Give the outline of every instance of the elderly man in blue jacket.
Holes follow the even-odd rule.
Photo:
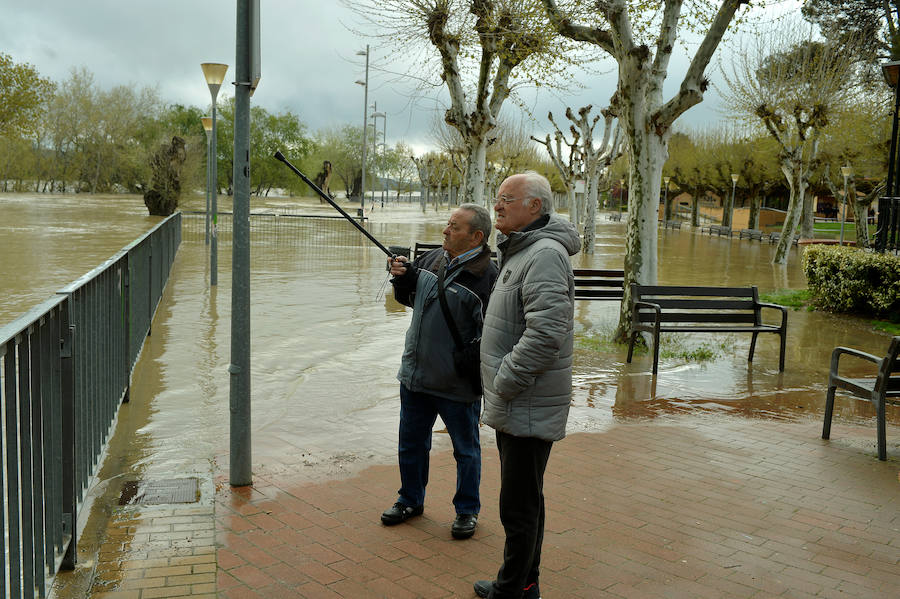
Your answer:
[[[483,317],[491,290],[498,272],[487,243],[491,230],[491,218],[486,208],[473,204],[462,204],[451,216],[445,229],[443,247],[430,251],[411,263],[401,256],[391,261],[392,284],[396,301],[413,308],[413,318],[408,330],[399,373],[401,403],[398,452],[401,485],[397,502],[380,516],[384,525],[396,525],[423,513],[433,426],[439,414],[452,441],[457,468],[457,484],[453,502],[456,514],[450,533],[457,539],[470,538],[474,533],[480,508],[481,453],[478,424],[481,408],[481,387],[478,375],[478,354],[476,349],[470,376],[461,375],[454,361],[454,350],[458,348],[451,327],[455,327],[462,342],[468,344],[481,337]]]
[[[580,249],[580,237],[572,224],[552,213],[552,191],[545,177],[532,172],[510,176],[501,184],[495,206],[500,272],[486,313],[481,344],[482,375],[485,407],[482,421],[495,429],[501,469],[500,516],[506,535],[503,562],[495,580],[474,583],[476,595],[496,599],[539,599],[539,570],[545,519],[543,479],[553,441],[564,438],[571,394],[571,372],[574,337],[574,277],[569,258]]]

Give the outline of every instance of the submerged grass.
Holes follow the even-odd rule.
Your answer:
[[[699,363],[711,361],[731,350],[733,344],[730,336],[721,341],[704,341],[698,344],[691,342],[695,338],[690,335],[669,333],[661,335],[660,346],[660,357],[664,359],[673,359]],[[628,344],[616,342],[611,331],[598,331],[594,330],[584,334],[576,335],[575,340],[576,348],[590,351],[608,353],[618,353],[627,351]],[[634,351],[635,355],[646,355],[650,349],[642,342],[637,342]]]
[[[874,329],[881,331],[886,332],[894,336],[900,335],[900,323],[896,322],[888,321],[873,320],[871,323]]]
[[[696,362],[700,363],[714,360],[728,351],[732,345],[730,336],[723,341],[703,341],[698,345],[690,344],[691,336],[671,333],[661,337],[660,346],[660,357],[667,359],[678,359],[688,362]]]
[[[760,294],[760,299],[764,302],[772,303],[791,308],[796,311],[804,308],[808,311],[815,310],[811,304],[812,300],[811,292],[807,289],[784,289]]]

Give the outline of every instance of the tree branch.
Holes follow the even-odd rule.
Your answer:
[[[548,17],[554,28],[563,36],[576,41],[588,42],[602,48],[611,54],[615,53],[613,35],[608,31],[575,24],[571,22],[570,18],[559,10],[555,0],[542,0]]]
[[[692,61],[681,85],[679,93],[656,112],[651,119],[658,131],[662,132],[669,128],[680,115],[693,106],[701,102],[703,98],[703,94],[708,86],[708,81],[705,77],[705,71],[717,47],[740,5],[747,4],[749,0],[724,0],[706,35]]]

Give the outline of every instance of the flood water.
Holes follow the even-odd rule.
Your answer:
[[[267,469],[267,458],[295,455],[299,465],[326,476],[366,463],[394,461],[399,404],[396,374],[411,311],[393,301],[386,281],[385,257],[346,222],[254,216],[251,253],[252,425],[254,471]],[[778,373],[778,341],[776,335],[760,335],[753,365],[747,363],[750,335],[686,336],[675,345],[688,349],[706,344],[715,349],[714,359],[702,362],[661,356],[658,377],[650,376],[651,356],[641,355],[626,365],[626,348],[592,343],[615,328],[619,305],[608,302],[579,302],[576,307],[577,344],[570,431],[600,430],[622,420],[689,413],[711,418],[726,414],[758,418],[821,418],[830,353],[837,344],[858,347],[878,355],[887,348],[889,336],[873,331],[866,320],[817,312],[789,311],[786,372]],[[222,217],[218,288],[211,288],[202,216],[184,215],[183,242],[133,380],[131,402],[120,409],[118,427],[96,493],[116,477],[170,477],[195,474],[208,479],[210,470],[227,471],[231,294],[230,221]],[[104,260],[160,220],[148,217],[139,197],[25,196],[0,196],[1,325]],[[788,267],[769,264],[775,246],[742,240],[703,236],[684,231],[660,231],[660,284],[757,285],[761,292],[806,286],[795,248]],[[417,205],[400,204],[373,210],[368,229],[386,245],[410,246],[416,241],[438,242],[449,211],[422,213]],[[599,219],[595,254],[574,256],[575,267],[622,268],[624,225]],[[252,212],[292,211],[333,215],[330,207],[284,199],[254,200]],[[837,403],[836,418],[872,420],[873,410],[860,402],[844,399]],[[900,423],[899,411],[889,409],[889,420]]]

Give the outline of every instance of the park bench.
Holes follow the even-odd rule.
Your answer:
[[[832,353],[828,382],[822,438],[829,440],[836,388],[850,392],[855,398],[870,401],[876,409],[877,429],[877,447],[879,460],[886,461],[886,404],[900,405],[900,363],[897,358],[900,353],[900,336],[894,336],[889,346],[887,354],[880,358],[859,350],[843,347],[836,347]],[[847,354],[875,364],[876,376],[865,378],[851,378],[839,375],[839,364],[841,356]]]
[[[711,235],[715,234],[720,236],[724,236],[726,235],[730,237],[732,236],[732,228],[719,225],[706,225],[701,228],[701,233],[705,232]]]
[[[631,283],[631,299],[633,315],[627,361],[631,363],[635,339],[640,332],[650,333],[653,338],[653,375],[658,374],[659,334],[664,332],[685,333],[752,333],[748,362],[752,362],[758,333],[777,333],[780,338],[779,370],[783,372],[786,341],[787,311],[784,307],[759,301],[757,287],[645,286]],[[782,316],[780,325],[764,324],[760,314],[764,307],[780,311]]]
[[[662,220],[660,222],[664,229],[675,229],[680,230],[682,226],[683,221],[679,220]]]
[[[617,222],[621,221],[622,215],[620,212],[618,213],[611,213],[607,215],[608,220]]]
[[[739,239],[746,237],[751,240],[755,240],[762,241],[763,231],[756,229],[741,229],[739,233]]]
[[[776,243],[781,237],[781,232],[772,232],[768,234],[768,241],[772,244]],[[799,240],[799,238],[795,236],[792,244],[797,247]]]
[[[624,270],[618,269],[605,270],[601,269],[581,269],[577,268],[573,270],[575,278],[575,300],[610,300],[621,301],[624,293]]]
[[[574,268],[573,272],[575,277],[575,300],[610,300],[621,301],[624,290],[624,271],[620,269],[586,269]],[[413,250],[412,261],[429,250],[441,247],[441,244],[415,242]],[[496,252],[492,250],[492,257],[496,259]]]

